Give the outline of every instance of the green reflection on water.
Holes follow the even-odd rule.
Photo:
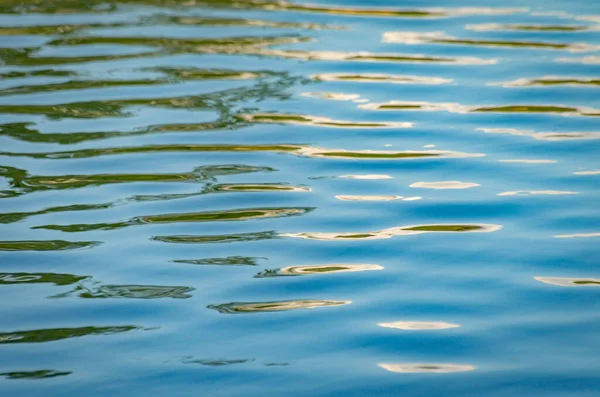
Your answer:
[[[91,335],[109,335],[140,329],[140,327],[134,326],[119,326],[99,327],[87,326],[89,327],[71,328],[37,329],[38,330],[18,331],[0,333],[0,344],[27,343],[37,343],[57,341],[63,339],[79,337]]]
[[[67,371],[45,370],[38,370],[34,371],[16,371],[10,372],[0,373],[0,376],[4,376],[8,379],[28,379],[32,380],[39,379],[51,378],[60,376],[64,376],[68,375],[72,373],[72,371]]]
[[[95,241],[85,241],[75,242],[60,240],[50,240],[40,241],[42,240],[34,241],[30,240],[28,241],[0,241],[0,251],[52,251],[71,250],[85,248],[90,248],[101,244],[101,242]]]
[[[158,299],[162,298],[183,299],[187,299],[192,297],[191,292],[193,292],[194,288],[182,286],[165,286],[143,285],[101,285],[89,287],[84,285],[80,285],[74,290],[66,293],[53,296],[52,298],[62,298],[74,295],[81,298],[94,299],[122,298],[129,299]]]
[[[244,242],[273,239],[278,238],[278,233],[274,231],[263,231],[265,232],[248,233],[217,235],[183,235],[157,236],[153,237],[152,240],[170,243],[184,243],[188,244],[219,243]]]
[[[172,262],[177,263],[189,264],[196,265],[205,265],[228,266],[256,266],[258,265],[257,261],[261,259],[267,259],[265,258],[254,257],[236,256],[228,256],[230,257],[216,258],[190,259],[186,259],[172,260]]]
[[[483,227],[475,225],[427,225],[423,226],[419,226],[409,227],[402,228],[402,230],[417,231],[448,231],[453,232],[470,231],[484,229]]]
[[[38,229],[59,230],[65,232],[82,232],[94,230],[113,230],[131,226],[152,223],[169,223],[192,222],[243,221],[253,219],[294,216],[304,214],[315,209],[310,207],[300,208],[261,208],[243,209],[189,213],[182,213],[144,216],[136,217],[126,221],[113,223],[83,224],[61,225],[46,225],[33,227],[33,229]]]
[[[46,273],[0,273],[0,285],[23,284],[46,283],[50,283],[59,286],[74,284],[88,278],[88,276],[79,276],[68,274]]]
[[[207,306],[208,308],[216,310],[223,314],[234,314],[260,312],[269,312],[284,311],[298,309],[308,309],[320,307],[345,305],[351,303],[351,301],[316,300],[289,300],[287,301],[261,302],[233,302],[224,304]]]
[[[246,363],[256,361],[253,359],[228,359],[230,360],[222,359],[217,360],[211,359],[196,359],[193,357],[189,356],[184,358],[180,361],[184,364],[198,364],[208,366],[213,366],[215,367],[229,365]]]
[[[107,174],[85,175],[35,176],[31,176],[24,170],[8,166],[0,167],[0,176],[10,179],[10,187],[15,190],[2,191],[8,196],[13,197],[18,195],[40,191],[82,188],[110,184],[144,182],[160,183],[173,182],[188,182],[192,183],[214,181],[219,176],[256,172],[270,172],[275,170],[269,167],[250,166],[241,164],[226,164],[197,167],[190,173],[156,174]],[[6,223],[15,222],[29,216],[56,212],[89,210],[110,208],[114,203],[103,203],[101,204],[88,204],[53,207],[33,212],[14,213],[0,214],[0,223]],[[188,197],[193,195],[209,193],[215,190],[218,185],[214,188],[212,185],[197,193],[138,196],[137,195],[127,200],[132,201],[166,200],[176,198]]]

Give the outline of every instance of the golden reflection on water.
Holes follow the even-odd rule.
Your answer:
[[[447,84],[453,82],[454,80],[445,78],[422,76],[400,75],[373,73],[322,73],[324,74],[313,75],[312,78],[318,81],[360,82],[371,83],[413,84],[434,85]]]
[[[353,240],[362,240],[385,239],[397,236],[412,235],[426,233],[433,233],[437,232],[448,233],[494,232],[501,229],[502,225],[486,224],[435,224],[433,225],[420,225],[397,227],[390,228],[377,231],[368,232],[348,233],[307,232],[301,233],[289,233],[279,234],[283,237],[291,237],[316,240],[340,240],[344,241]]]
[[[451,151],[439,150],[411,151],[370,150],[356,150],[352,151],[343,149],[328,149],[307,146],[303,147],[299,147],[295,154],[312,157],[339,158],[350,158],[354,159],[358,158],[386,160],[397,159],[427,158],[432,157],[455,158],[461,158],[484,157],[486,154],[476,153],[468,153]]]
[[[488,85],[496,85],[504,87],[542,87],[565,86],[569,86],[588,87],[592,88],[600,86],[600,79],[596,78],[569,76],[544,76],[537,78],[522,78],[511,81],[495,83],[488,83]]]
[[[96,230],[114,230],[133,226],[137,226],[147,224],[159,224],[193,222],[219,222],[242,221],[278,217],[285,217],[301,215],[312,211],[315,208],[292,208],[250,208],[227,210],[190,213],[178,213],[151,215],[135,217],[125,221],[109,223],[83,224],[55,225],[55,224],[36,226],[32,229],[37,229],[58,230],[64,232],[84,232]]]
[[[537,276],[539,277],[534,277],[535,280],[545,283],[559,286],[572,287],[600,287],[600,278],[576,278],[554,277],[541,277]]]
[[[563,33],[600,30],[600,26],[574,25],[561,25],[557,24],[551,25],[529,24],[509,24],[487,23],[480,24],[469,24],[464,27],[468,30],[479,31],[516,31],[539,32],[558,32]]]
[[[270,56],[311,61],[319,60],[324,61],[353,61],[358,62],[409,63],[437,63],[451,65],[488,65],[497,63],[497,59],[483,59],[475,57],[469,57],[463,56],[459,57],[433,56],[421,54],[385,53],[357,52],[314,51],[284,50],[277,50],[264,48],[254,52],[258,55]]]
[[[390,372],[403,373],[446,373],[459,372],[472,371],[476,369],[476,367],[471,365],[453,364],[441,364],[419,363],[414,364],[410,363],[379,363],[378,366]]]
[[[530,130],[522,130],[511,128],[477,128],[476,130],[492,134],[506,134],[518,136],[526,136],[531,137],[537,140],[548,141],[584,140],[600,139],[600,132],[537,132]]]
[[[480,46],[495,47],[508,47],[521,48],[566,50],[572,52],[589,52],[599,50],[600,46],[583,43],[566,43],[544,42],[520,41],[481,40],[465,38],[459,38],[448,35],[442,32],[430,32],[426,33],[408,32],[385,32],[382,39],[382,43],[425,44],[429,43],[436,44],[450,44]]]
[[[261,278],[283,276],[295,276],[302,275],[325,274],[338,273],[357,272],[377,270],[384,270],[382,266],[374,264],[336,264],[318,265],[294,266],[285,267],[280,269],[267,270],[255,276],[257,278]]]
[[[258,123],[296,124],[309,125],[315,125],[324,127],[345,128],[409,128],[413,126],[413,123],[407,122],[358,122],[334,120],[324,117],[306,115],[275,113],[258,113],[242,115],[244,119],[249,122]]]
[[[405,330],[436,330],[456,328],[460,327],[460,325],[451,323],[444,322],[426,321],[398,321],[396,322],[392,322],[378,323],[377,325],[381,327],[387,328],[391,328]]]
[[[322,307],[347,305],[353,302],[348,300],[343,301],[327,300],[290,300],[288,301],[258,302],[233,302],[225,304],[207,306],[208,308],[216,310],[223,314],[253,313],[260,312],[270,312],[285,311],[299,309],[310,309]]]
[[[361,98],[359,94],[349,94],[329,92],[304,92],[300,96],[313,98],[339,101],[349,101],[357,103],[361,103],[368,102],[368,99]]]
[[[579,115],[580,116],[600,116],[600,110],[592,108],[580,106],[546,105],[523,105],[489,106],[484,107],[478,106],[463,105],[458,103],[439,103],[416,101],[400,101],[394,100],[383,103],[369,103],[358,105],[358,108],[371,110],[386,111],[446,111],[452,113],[546,113],[557,114],[565,116]]]
[[[216,191],[255,192],[281,191],[300,192],[309,192],[313,190],[309,187],[299,186],[294,186],[278,184],[254,184],[242,183],[240,184],[221,184],[213,186],[212,185],[212,189]]]
[[[24,157],[50,159],[58,159],[89,158],[101,156],[134,153],[173,152],[271,152],[288,153],[301,156],[323,158],[369,159],[386,160],[422,158],[461,158],[484,157],[483,153],[469,153],[444,150],[427,150],[423,151],[409,150],[405,151],[328,149],[318,147],[288,144],[270,144],[256,145],[223,144],[197,145],[193,144],[173,144],[169,145],[151,145],[135,147],[121,147],[90,149],[56,152],[42,152],[24,153],[0,152],[0,155],[15,157]],[[6,167],[0,167],[0,176],[5,173]],[[23,170],[18,170],[19,175],[24,174]],[[263,166],[263,170],[273,170]]]
[[[408,187],[417,188],[442,189],[464,189],[481,186],[481,184],[456,181],[443,181],[439,182],[417,182],[413,183]]]

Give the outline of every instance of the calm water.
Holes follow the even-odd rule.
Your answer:
[[[599,396],[600,381],[600,6],[593,0],[359,2],[352,0],[296,2],[205,0],[5,0],[0,2],[0,391],[2,396],[474,396]]]

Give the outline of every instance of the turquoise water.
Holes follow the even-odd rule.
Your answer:
[[[600,125],[600,6],[592,1],[382,1],[292,2],[204,0],[25,1],[0,1],[0,394],[8,396],[512,396],[597,396],[600,389]]]

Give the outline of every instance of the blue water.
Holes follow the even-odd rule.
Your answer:
[[[600,118],[600,5],[592,1],[410,1],[279,3],[267,1],[72,0],[34,1],[5,0],[0,7],[0,396],[487,396],[600,396]]]

